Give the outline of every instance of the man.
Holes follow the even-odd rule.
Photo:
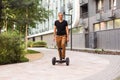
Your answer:
[[[66,43],[67,42],[69,41],[69,33],[68,24],[66,20],[63,20],[63,13],[59,12],[61,13],[58,13],[58,17],[59,19],[55,21],[54,28],[54,40],[56,40],[57,45],[60,59],[63,60],[61,59],[65,59]],[[60,48],[62,51],[61,50],[62,54],[60,52]],[[61,58],[60,56],[61,54]]]

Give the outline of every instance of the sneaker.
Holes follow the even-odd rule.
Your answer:
[[[64,59],[66,58],[61,58]]]
[[[59,59],[62,60],[62,58]]]

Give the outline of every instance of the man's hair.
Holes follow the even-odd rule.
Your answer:
[[[58,15],[60,14],[64,15],[63,14],[62,12],[59,12]]]

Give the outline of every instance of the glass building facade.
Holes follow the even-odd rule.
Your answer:
[[[58,18],[57,16],[58,12],[65,12],[65,14],[71,14],[72,16],[72,30],[71,29],[70,27],[71,23],[71,18],[70,16],[66,16],[64,17],[68,22],[70,31],[73,31],[72,36],[73,49],[90,48],[96,48],[112,50],[120,50],[120,11],[120,0],[41,0],[42,4],[46,9],[51,10],[52,10],[53,14],[53,15],[48,18],[50,19],[46,19],[46,21],[42,23],[38,23],[36,26],[36,28],[31,29],[29,36],[28,35],[29,40],[33,40],[34,38],[34,41],[45,40],[43,41],[47,42],[48,47],[53,47],[55,46],[55,42],[53,42],[53,33],[54,21]],[[70,48],[71,40],[68,43],[67,47]]]
[[[54,25],[54,21],[58,19],[58,15],[56,15],[60,12],[66,11],[67,14],[72,14],[72,9],[70,10],[68,10],[67,6],[68,8],[68,3],[72,3],[72,0],[41,0],[42,6],[46,8],[46,10],[48,10],[52,11],[52,15],[48,16],[50,17],[44,21],[44,22],[36,24],[36,28],[34,28],[30,29],[29,34],[30,35],[38,34],[44,32],[48,31],[53,30]],[[71,18],[66,16],[65,18],[69,19]]]

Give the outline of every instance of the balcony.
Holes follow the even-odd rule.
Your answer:
[[[88,4],[85,4],[80,7],[81,9],[81,13],[80,18],[82,18],[83,19],[88,17]]]
[[[88,12],[83,12],[85,13],[81,13],[80,18],[81,18],[83,19],[88,18]]]

